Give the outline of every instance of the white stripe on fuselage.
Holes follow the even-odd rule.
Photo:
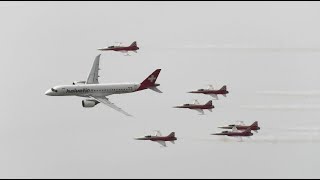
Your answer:
[[[114,94],[122,94],[134,92],[140,87],[140,84],[135,84],[130,83],[126,84],[89,84],[71,85],[57,86],[53,88],[59,92],[53,92],[52,96],[75,96],[88,97],[92,96],[95,97],[108,96]]]

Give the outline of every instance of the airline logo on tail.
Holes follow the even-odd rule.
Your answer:
[[[157,86],[159,86],[159,84],[155,84],[156,81],[161,71],[161,69],[158,69],[156,70],[143,81],[140,85],[140,86],[137,91],[146,89],[150,88],[148,89],[153,89]]]
[[[157,79],[154,75],[153,75],[149,77],[148,80],[152,83]]]

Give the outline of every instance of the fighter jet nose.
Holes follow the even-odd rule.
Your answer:
[[[134,140],[146,140],[143,138],[134,138]]]

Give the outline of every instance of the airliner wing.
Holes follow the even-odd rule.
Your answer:
[[[92,68],[89,75],[88,76],[86,84],[99,84],[98,77],[99,79],[99,69],[100,71],[99,66],[100,58],[101,54],[97,56],[96,57],[93,64]]]
[[[164,141],[155,141],[164,147],[167,147],[166,142]]]
[[[110,107],[123,114],[127,116],[133,116],[131,115],[120,108],[118,107],[107,99],[106,97],[91,97],[93,98],[101,103],[102,103]]]

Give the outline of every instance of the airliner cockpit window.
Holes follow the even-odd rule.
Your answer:
[[[52,88],[50,89],[54,92],[58,92],[56,89]]]

